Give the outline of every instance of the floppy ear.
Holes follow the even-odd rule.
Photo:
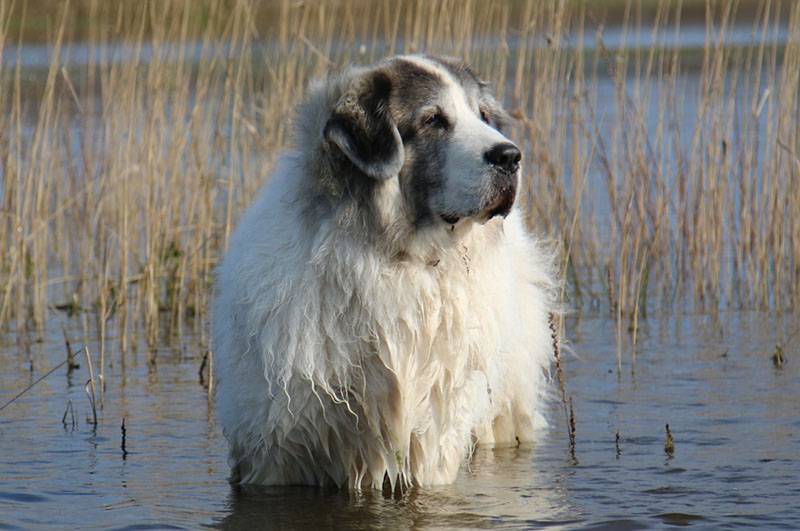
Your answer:
[[[385,72],[377,71],[370,71],[357,78],[350,88],[337,103],[324,128],[323,135],[326,140],[341,151],[354,165],[367,175],[378,180],[385,180],[398,175],[404,160],[404,151],[400,134],[389,112],[388,106],[391,89],[391,81]]]

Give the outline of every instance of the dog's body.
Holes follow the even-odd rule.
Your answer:
[[[503,114],[484,87],[464,65],[440,59],[411,56],[390,59],[369,69],[352,69],[316,87],[298,116],[297,151],[284,155],[261,196],[242,218],[219,270],[213,328],[218,380],[219,416],[230,444],[233,479],[245,483],[369,486],[381,488],[385,481],[425,485],[452,482],[474,444],[514,444],[531,440],[542,421],[539,411],[552,351],[547,321],[552,302],[551,258],[525,234],[520,213],[512,208],[520,153],[498,130]]]

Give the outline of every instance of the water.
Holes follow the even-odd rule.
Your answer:
[[[649,48],[655,46],[667,49],[679,48],[689,50],[703,49],[706,37],[706,27],[701,24],[690,24],[682,27],[679,36],[669,30],[662,32],[656,39],[648,28],[638,31],[625,31],[620,27],[604,28],[602,32],[603,44],[607,51],[616,51],[623,48]],[[0,63],[14,69],[18,60],[24,70],[32,71],[49,69],[53,56],[53,49],[51,45],[25,43],[21,45],[11,43],[0,51]],[[103,61],[108,64],[123,64],[136,58],[140,64],[147,65],[153,61],[154,51],[150,43],[145,43],[140,47],[131,43],[118,42],[105,45]],[[183,42],[178,46],[166,45],[166,60],[175,61],[180,57],[189,64],[196,64],[204,58],[203,42]],[[64,54],[64,63],[72,67],[86,66],[94,60],[92,46],[86,43],[79,42],[67,44]],[[748,46],[753,40],[752,26],[744,24],[735,26],[726,39],[726,46]],[[587,51],[596,49],[597,32],[589,31],[581,41],[571,34],[565,44],[566,50],[581,45]],[[785,25],[778,25],[763,39],[766,45],[784,45],[789,37]],[[499,36],[497,40],[482,41],[476,38],[472,44],[472,49],[479,50],[485,47],[495,48],[501,44]],[[255,42],[254,49],[256,54],[266,54],[273,44],[267,40]],[[517,35],[506,36],[506,43],[512,55],[521,43]],[[229,43],[220,41],[215,48],[223,56],[236,52]],[[349,40],[333,44],[334,51],[353,46]],[[388,48],[387,43],[378,42],[375,49],[384,54]],[[546,46],[544,38],[535,45]],[[401,39],[398,44],[404,45]]]
[[[82,386],[88,377],[85,361],[69,378],[62,367],[0,414],[0,529],[35,528],[114,528],[119,529],[229,527],[260,524],[278,527],[337,528],[413,527],[422,528],[542,527],[632,529],[661,526],[791,528],[800,527],[800,414],[800,358],[792,340],[786,349],[787,363],[779,369],[770,361],[776,340],[785,341],[795,328],[796,318],[777,319],[758,314],[721,314],[718,321],[700,316],[646,323],[635,365],[629,353],[622,356],[618,372],[612,320],[600,315],[569,323],[574,355],[565,355],[567,393],[572,396],[576,420],[576,453],[571,457],[564,409],[559,399],[548,406],[552,429],[534,448],[480,449],[453,485],[429,489],[413,489],[397,500],[372,492],[354,494],[306,488],[233,488],[227,483],[226,448],[198,375],[201,353],[188,348],[159,352],[156,369],[149,368],[142,353],[115,364],[106,377],[108,391],[96,430],[86,422],[91,410]],[[4,402],[64,357],[64,345],[57,336],[33,346],[34,372],[28,356],[12,345],[0,352],[5,368],[0,375],[0,401]],[[671,424],[676,450],[671,458],[664,453],[665,424]],[[61,423],[67,401],[74,403],[77,424]],[[121,449],[121,418],[126,417],[126,456]],[[615,432],[620,431],[619,454],[615,444]]]

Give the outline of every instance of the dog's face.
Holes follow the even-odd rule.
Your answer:
[[[464,218],[483,222],[495,216],[507,216],[515,199],[521,151],[501,133],[506,116],[484,83],[463,63],[439,58],[410,56],[393,58],[372,68],[357,71],[345,92],[336,104],[324,130],[324,137],[330,150],[364,178],[378,182],[397,179],[406,207],[415,224],[434,223],[451,226]]]

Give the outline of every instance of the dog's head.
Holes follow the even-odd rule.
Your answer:
[[[515,200],[521,151],[501,132],[508,118],[487,87],[465,64],[455,60],[424,56],[402,56],[387,60],[373,67],[355,69],[346,77],[323,127],[323,151],[347,174],[377,187],[396,178],[405,209],[415,225],[428,224],[454,225],[464,218],[484,222],[496,216],[507,216]]]

